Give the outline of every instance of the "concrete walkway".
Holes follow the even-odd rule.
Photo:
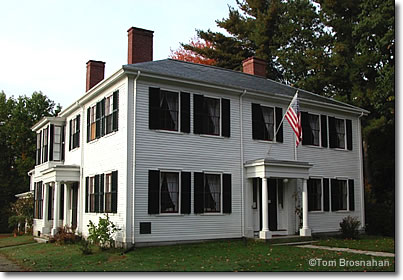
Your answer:
[[[6,257],[1,254],[0,255],[0,271],[3,272],[20,272],[25,270],[16,264],[7,259]]]
[[[314,249],[319,249],[333,251],[339,251],[344,252],[357,254],[361,254],[373,256],[382,257],[395,257],[395,254],[393,253],[381,252],[372,251],[368,251],[353,249],[346,248],[330,247],[326,246],[310,245],[301,245],[296,247]]]

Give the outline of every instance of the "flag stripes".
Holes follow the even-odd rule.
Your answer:
[[[285,117],[296,135],[296,146],[298,146],[302,139],[302,134],[301,117],[301,113],[299,109],[298,92],[299,91],[297,91],[289,106],[285,115]]]

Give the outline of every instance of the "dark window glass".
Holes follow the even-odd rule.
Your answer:
[[[336,147],[339,148],[344,149],[345,147],[345,123],[344,119],[337,119],[336,117],[335,121],[336,133]]]
[[[161,181],[160,192],[160,213],[178,213],[179,209],[179,173],[169,172],[160,172],[161,176],[160,183]]]
[[[220,135],[220,99],[204,97],[204,101],[205,111],[206,116],[204,119],[204,124],[206,129],[205,132],[206,134],[215,135]]]
[[[319,179],[309,179],[308,182],[308,207],[309,211],[321,211],[322,209],[322,195],[321,180]]]

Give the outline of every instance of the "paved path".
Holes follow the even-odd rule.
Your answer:
[[[326,246],[308,245],[299,245],[301,246],[296,246],[298,247],[312,249],[320,249],[334,251],[340,251],[349,253],[360,254],[368,255],[372,256],[387,257],[395,257],[395,254],[393,253],[382,252],[370,251],[359,250],[346,248],[330,247]]]
[[[0,271],[3,272],[19,271],[23,271],[25,270],[16,264],[7,259],[6,257],[1,254],[0,255]]]

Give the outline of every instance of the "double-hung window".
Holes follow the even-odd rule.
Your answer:
[[[320,179],[309,179],[308,182],[308,210],[311,211],[322,211],[323,192],[322,191],[322,180]]]
[[[258,104],[252,103],[252,138],[256,140],[274,141],[279,142],[283,142],[283,133],[282,124],[280,127],[280,123],[282,118],[282,108],[278,107],[273,107],[265,106]]]
[[[333,117],[329,117],[329,147],[334,148],[352,150],[353,146],[352,133],[352,121],[348,119],[342,119]]]
[[[222,191],[221,186],[221,175],[219,174],[205,174],[204,195],[204,213],[214,213],[221,212],[221,195]]]
[[[43,128],[43,133],[42,150],[42,162],[47,162],[48,160],[48,141],[49,129],[48,127],[44,129]]]
[[[348,204],[347,206],[348,196],[348,187],[347,180],[344,180],[332,179],[331,190],[332,188],[332,211],[347,210],[348,210]]]
[[[90,141],[95,139],[96,137],[96,107],[95,105],[90,108],[90,122],[89,120],[90,126],[90,130],[89,139]]]
[[[204,97],[205,113],[203,120],[203,125],[206,129],[205,134],[216,135],[220,135],[220,99],[216,98]]]
[[[113,94],[105,99],[105,119],[106,121],[105,134],[108,134],[112,132],[113,130]]]
[[[75,149],[76,148],[80,146],[80,115],[77,115],[75,119],[70,120],[69,140],[69,150]]]
[[[180,192],[179,177],[179,172],[161,172],[160,175],[161,176],[160,181],[160,213],[179,213],[179,201],[180,197],[179,196]]]
[[[303,134],[302,140],[302,144],[304,145],[308,145],[319,146],[320,144],[320,137],[321,135],[320,130],[320,120],[319,115],[302,112],[301,114],[302,136]]]
[[[37,132],[37,136],[36,153],[36,163],[37,165],[41,164],[41,156],[42,140],[42,132],[41,130],[38,134]]]
[[[150,88],[149,93],[149,128],[152,129],[188,132],[189,118],[190,117],[189,106],[190,99],[188,93],[180,93],[176,91],[172,91],[158,88]]]
[[[89,191],[88,195],[89,207],[89,212],[95,212],[95,177],[89,177]]]
[[[43,213],[43,186],[42,182],[35,182],[34,185],[34,218],[37,219],[42,219]]]
[[[112,173],[110,173],[105,175],[105,189],[104,193],[105,197],[105,212],[108,213],[112,212]]]

